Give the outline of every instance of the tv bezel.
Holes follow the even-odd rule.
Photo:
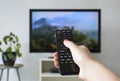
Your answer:
[[[30,34],[29,38],[29,52],[32,53],[54,53],[52,52],[47,52],[49,51],[43,52],[33,52],[30,50],[31,48],[31,36],[32,32],[31,34],[32,30],[32,12],[37,11],[48,11],[46,12],[53,11],[59,11],[57,12],[62,11],[67,11],[65,12],[70,11],[82,11],[86,12],[90,11],[91,12],[96,12],[94,11],[98,12],[98,33],[99,31],[98,36],[98,44],[99,50],[93,51],[90,52],[95,53],[101,53],[101,9],[30,9],[29,12],[29,16],[30,20],[29,18],[29,23],[30,27],[29,25],[30,29],[29,36]]]

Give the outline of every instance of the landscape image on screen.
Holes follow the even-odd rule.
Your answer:
[[[77,45],[84,45],[88,47],[90,51],[95,52],[99,51],[99,40],[98,35],[99,29],[98,14],[99,16],[98,12],[82,11],[32,11],[31,14],[31,27],[30,31],[31,35],[30,42],[30,52],[55,52],[57,48],[56,45],[55,31],[58,30],[65,29],[69,29],[73,31],[73,35],[74,41]]]

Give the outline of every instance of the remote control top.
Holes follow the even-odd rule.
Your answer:
[[[57,46],[58,54],[59,64],[59,68],[61,75],[72,75],[80,73],[79,72],[79,68],[74,62],[70,51],[69,48],[65,47],[63,43],[64,39],[67,39],[72,41],[73,37],[72,39],[72,31],[70,30],[56,30],[56,34]]]

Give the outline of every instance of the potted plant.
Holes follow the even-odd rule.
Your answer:
[[[2,47],[0,47],[0,52],[2,53],[2,59],[5,66],[13,66],[16,60],[17,55],[19,57],[23,56],[22,55],[21,51],[20,53],[21,44],[19,42],[18,36],[17,36],[13,33],[11,31],[9,35],[6,35],[4,36],[2,41],[1,40],[0,42],[0,46],[2,45],[2,42],[7,46],[6,47],[5,51],[4,49],[3,51]]]

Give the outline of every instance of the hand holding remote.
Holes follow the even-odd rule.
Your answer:
[[[80,78],[84,80],[85,81],[120,81],[120,77],[109,69],[110,68],[105,67],[102,63],[99,62],[95,59],[87,48],[88,47],[82,46],[78,46],[71,41],[67,40],[64,40],[64,45],[69,48],[72,54],[74,62],[80,67],[80,72],[78,76]],[[59,68],[58,59],[58,53],[56,52],[52,55],[54,55],[54,62],[55,66]]]
[[[71,41],[70,41],[66,39],[65,39],[63,43],[64,43],[65,46],[69,48],[72,54],[73,59],[75,63],[79,66],[80,69],[80,73],[79,74],[82,79],[84,76],[84,70],[88,62],[89,63],[91,61],[95,60],[94,57],[92,57],[90,52],[87,47],[80,45],[82,46],[78,46]],[[58,55],[56,51],[53,55],[54,55],[54,63],[56,67],[59,67],[58,59]]]

